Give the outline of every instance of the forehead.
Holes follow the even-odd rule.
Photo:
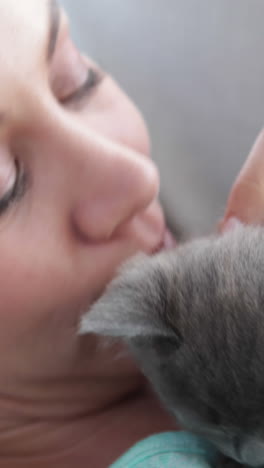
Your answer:
[[[11,62],[14,61],[20,65],[22,62],[30,60],[30,56],[43,45],[43,41],[47,35],[49,11],[49,0],[25,0],[21,1],[13,0],[0,0],[0,56]]]
[[[12,85],[17,76],[23,81],[36,72],[39,67],[44,65],[49,27],[49,0],[24,0],[20,1],[14,0],[0,0],[0,72],[1,80],[0,99],[12,92]]]

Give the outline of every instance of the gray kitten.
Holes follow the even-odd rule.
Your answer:
[[[121,270],[121,274],[111,283],[106,292],[84,317],[81,326],[81,333],[95,333],[122,338],[129,346],[162,401],[184,427],[208,439],[224,454],[229,457],[228,466],[264,466],[264,228],[240,226],[223,235],[194,241],[173,250],[161,253],[151,257],[143,256],[130,262]],[[226,459],[218,465],[226,466]]]

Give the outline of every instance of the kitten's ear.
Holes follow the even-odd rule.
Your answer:
[[[106,292],[104,296],[92,306],[88,312],[82,317],[79,332],[81,334],[94,333],[107,336],[125,338],[133,338],[133,337],[146,335],[146,336],[158,334],[160,329],[155,322],[150,320],[150,314],[144,314],[144,310],[140,308],[136,302],[132,304],[129,299],[122,296],[122,292],[116,294],[114,290]]]
[[[161,307],[165,306],[166,285],[166,281],[154,265],[149,260],[141,261],[136,260],[131,262],[122,270],[120,275],[111,283],[104,294],[90,309],[83,317],[81,321],[79,333],[81,334],[94,333],[113,337],[128,338],[132,338],[140,336],[159,336],[168,333],[162,320],[162,314]]]

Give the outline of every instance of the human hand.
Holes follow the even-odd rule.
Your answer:
[[[220,230],[224,230],[233,224],[235,218],[247,224],[262,224],[264,221],[264,131],[262,130],[255,142],[250,153],[233,186],[228,200],[225,214],[223,220],[220,224]]]

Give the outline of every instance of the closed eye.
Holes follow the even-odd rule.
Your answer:
[[[17,159],[14,162],[16,174],[15,180],[13,185],[0,200],[0,216],[3,215],[14,202],[19,200],[24,194],[26,190],[27,184],[27,179],[26,174],[24,170],[19,163]]]
[[[92,68],[88,68],[87,72],[87,76],[85,80],[81,86],[72,92],[68,95],[60,99],[61,104],[67,104],[76,103],[89,95],[93,89],[97,87],[101,82],[103,78],[103,74],[99,72],[99,71]]]

